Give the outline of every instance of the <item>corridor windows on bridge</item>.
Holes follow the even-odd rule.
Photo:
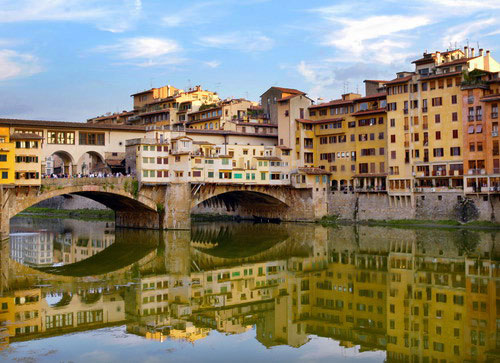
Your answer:
[[[83,132],[79,132],[79,144],[82,145],[105,145],[105,137],[104,133],[95,133]],[[154,151],[154,148],[152,148],[152,151]]]
[[[47,143],[50,144],[59,144],[74,145],[75,143],[75,132],[55,131],[48,131],[47,134]]]
[[[38,141],[16,141],[16,149],[38,149]]]

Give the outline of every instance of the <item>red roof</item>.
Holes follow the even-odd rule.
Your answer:
[[[299,172],[311,175],[330,175],[331,173],[323,169],[319,168],[305,167],[301,167],[303,168],[298,168],[298,170]]]
[[[0,118],[0,125],[15,126],[33,127],[40,128],[61,128],[84,129],[116,130],[131,131],[145,131],[145,126],[126,125],[110,124],[99,124],[76,122],[51,121],[35,120],[8,119]]]
[[[353,101],[355,102],[360,102],[372,99],[381,98],[383,98],[387,96],[386,92],[379,92],[381,93],[374,94],[367,96],[358,98]]]
[[[412,79],[412,75],[404,77],[402,77],[394,79],[385,83],[386,85],[389,84],[395,84],[404,83]]]
[[[384,108],[378,108],[380,109],[371,110],[359,111],[352,114],[353,116],[364,115],[372,114],[385,113],[386,111],[386,109]]]
[[[290,88],[274,87],[273,87],[271,88],[277,89],[284,93],[299,94],[304,94],[306,93],[299,90]]]
[[[477,57],[463,58],[458,59],[448,62],[442,63],[436,66],[437,67],[444,67],[452,65],[459,64],[467,63],[468,61],[479,57],[478,55]]]
[[[300,119],[296,119],[297,122],[308,124],[321,124],[325,123],[342,121],[345,119],[341,118],[332,118],[330,119],[318,120]]]
[[[460,71],[456,72],[453,72],[438,74],[425,77],[420,77],[419,81],[422,81],[435,79],[440,78],[453,76],[460,75],[463,73]]]
[[[388,81],[386,80],[364,80],[364,82],[374,82],[381,83],[385,83]]]
[[[496,101],[500,100],[500,94],[495,94],[493,95],[489,95],[481,98],[480,101],[486,102],[491,101]]]
[[[353,102],[353,100],[349,100],[337,99],[338,100],[333,100],[328,102],[310,106],[309,109],[319,108],[331,106],[335,105],[352,104]]]

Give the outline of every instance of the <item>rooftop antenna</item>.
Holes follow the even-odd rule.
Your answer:
[[[189,91],[191,88],[191,81],[192,80],[188,79],[188,87],[187,87]]]
[[[359,94],[359,85],[357,82],[356,87],[356,94]]]

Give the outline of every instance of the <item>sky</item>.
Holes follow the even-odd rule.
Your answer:
[[[312,99],[331,100],[346,92],[364,92],[363,79],[393,80],[397,71],[413,69],[411,61],[420,57],[424,51],[444,50],[467,45],[491,50],[493,57],[500,60],[500,0],[420,0],[416,1],[386,0],[306,1],[286,0],[0,0],[0,117],[86,122],[88,118],[112,112],[132,109],[131,93],[169,84],[184,89],[198,85],[218,93],[223,98],[242,97],[257,101],[262,93],[272,86],[296,88],[308,93]]]

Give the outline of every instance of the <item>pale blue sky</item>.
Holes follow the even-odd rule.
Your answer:
[[[363,79],[392,79],[396,71],[413,69],[410,62],[426,50],[433,51],[466,44],[491,50],[493,57],[500,60],[500,0],[339,1],[257,0],[208,0],[204,1],[144,0],[0,0],[0,117],[6,117],[82,121],[97,115],[131,108],[130,94],[147,88],[170,84],[180,88],[201,84],[205,88],[219,92],[222,97],[245,97],[255,100],[270,86],[276,85],[301,89],[315,99],[320,96],[326,100],[337,97],[345,91],[363,91]]]

